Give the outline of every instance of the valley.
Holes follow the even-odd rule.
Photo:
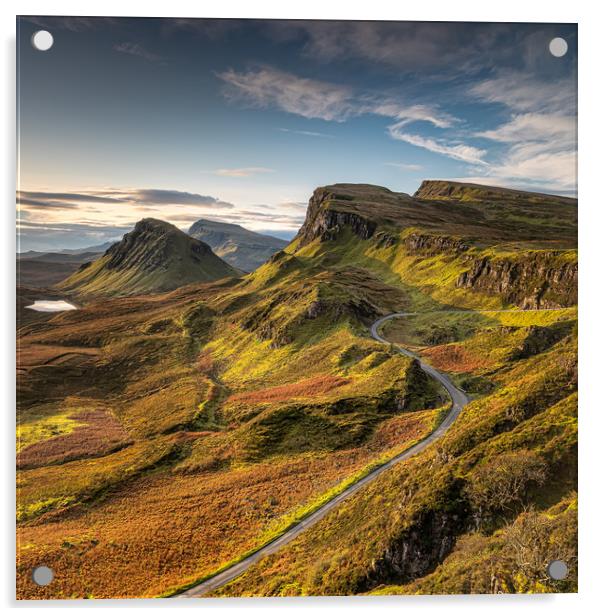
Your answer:
[[[25,315],[18,321],[18,594],[25,598],[172,596],[240,562],[250,565],[196,592],[222,596],[323,595],[368,593],[543,592],[576,590],[577,203],[567,198],[459,183],[425,181],[414,197],[372,185],[340,184],[316,188],[298,236],[249,274],[221,259],[209,246],[160,221],[147,219],[101,256],[60,282],[43,298],[77,302],[78,311]],[[570,576],[555,583],[535,568],[533,554],[541,559],[562,558],[570,564]],[[40,562],[64,572],[48,587],[35,587],[28,572]],[[250,555],[277,538],[278,551]],[[28,302],[37,293],[22,287],[19,297]]]

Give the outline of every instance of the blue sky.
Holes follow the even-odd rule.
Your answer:
[[[412,194],[423,179],[457,179],[571,195],[576,193],[576,84],[577,34],[575,25],[535,24],[134,19],[21,17],[18,30],[20,250],[87,246],[117,238],[143,216],[163,218],[186,230],[197,218],[224,220],[289,239],[303,220],[307,201],[316,186],[338,182],[367,182]],[[29,40],[38,29],[50,29],[56,42],[47,53],[34,50]],[[548,50],[550,40],[562,36],[568,43],[568,54],[557,59]]]

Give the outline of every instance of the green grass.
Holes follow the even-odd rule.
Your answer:
[[[71,417],[75,413],[77,409],[71,408],[67,410],[63,410],[55,405],[46,405],[39,407],[35,407],[25,412],[19,413],[17,420],[17,429],[16,433],[17,443],[17,452],[32,444],[54,437],[68,434],[82,424]]]

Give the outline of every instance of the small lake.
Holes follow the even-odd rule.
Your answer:
[[[34,311],[44,312],[57,312],[71,310],[75,310],[78,308],[76,306],[70,303],[63,300],[35,300],[33,304],[25,307]]]

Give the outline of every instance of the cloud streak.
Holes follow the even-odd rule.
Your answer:
[[[352,91],[350,87],[298,76],[270,67],[264,67],[246,72],[237,72],[232,69],[216,74],[226,85],[225,93],[228,98],[234,100],[246,100],[249,104],[259,107],[274,106],[284,111],[310,119],[321,119],[342,122],[356,113]]]
[[[394,139],[406,142],[417,147],[423,148],[435,153],[444,155],[453,159],[473,164],[478,164],[485,165],[483,158],[486,154],[486,150],[481,149],[461,143],[454,144],[420,136],[420,135],[406,133],[399,130],[395,127],[390,127],[389,132]]]
[[[245,72],[238,72],[231,69],[216,75],[225,83],[224,93],[228,99],[245,102],[250,105],[261,108],[275,107],[283,111],[309,119],[318,119],[342,123],[353,117],[369,114],[392,118],[399,127],[418,121],[426,122],[440,128],[448,127],[458,120],[454,117],[428,105],[405,105],[388,97],[383,97],[382,93],[357,93],[349,86],[302,77],[269,66],[265,66],[258,69]],[[321,134],[309,131],[305,133],[316,136]]]
[[[299,130],[284,128],[277,129],[282,132],[296,134],[304,136],[323,138],[332,138],[333,135],[325,133],[314,131],[303,130]]]
[[[216,169],[213,173],[220,176],[229,177],[249,177],[257,175],[257,174],[270,173],[274,172],[274,169],[262,167],[244,167],[242,168],[226,168]]]
[[[419,164],[406,163],[396,162],[388,162],[384,165],[397,168],[402,170],[415,171],[419,171],[423,169],[423,166]]]
[[[142,189],[116,190],[80,192],[17,191],[17,204],[24,206],[41,208],[50,207],[67,209],[71,208],[82,208],[90,204],[130,205],[135,204],[158,205],[182,205],[209,208],[215,207],[228,209],[234,207],[231,203],[223,201],[216,197],[183,191],[160,189]]]
[[[470,92],[485,102],[503,105],[510,113],[510,118],[496,127],[476,133],[475,136],[503,145],[505,149],[488,167],[484,176],[494,178],[499,183],[526,185],[535,185],[546,190],[572,193],[576,192],[577,148],[576,95],[575,80],[570,78],[549,82],[540,81],[531,74],[507,72],[474,85]]]
[[[68,202],[83,202],[106,203],[117,203],[123,200],[117,198],[89,193],[61,192],[22,191],[17,191],[17,199],[21,202],[26,199],[33,200],[38,200]]]
[[[113,45],[113,50],[122,53],[141,58],[152,63],[165,63],[165,57],[150,51],[138,43],[128,41]]]
[[[454,159],[479,164],[485,151],[463,144],[447,145],[415,135],[405,133],[402,129],[412,123],[423,122],[440,129],[450,128],[458,122],[457,118],[432,106],[424,104],[404,104],[390,98],[370,93],[355,93],[351,87],[297,76],[265,65],[257,70],[238,72],[231,69],[216,75],[225,83],[225,94],[228,99],[245,102],[250,105],[261,108],[271,107],[309,119],[317,119],[342,123],[353,117],[369,114],[389,118],[394,121],[387,129],[391,137]],[[307,135],[318,136],[322,134],[306,131]]]

